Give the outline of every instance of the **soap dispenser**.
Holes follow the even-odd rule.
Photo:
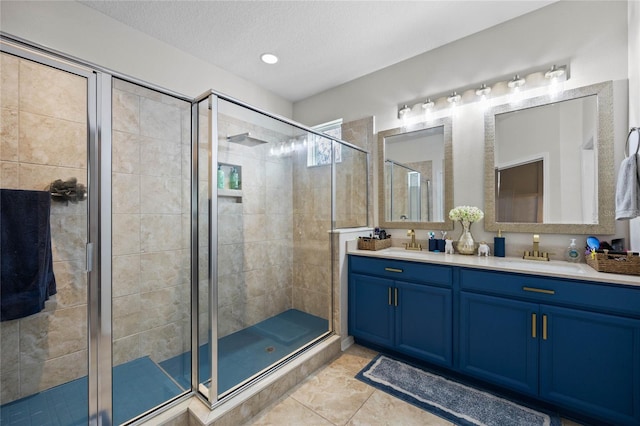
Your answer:
[[[223,170],[221,165],[218,165],[217,174],[217,188],[222,189],[224,189],[224,186],[225,174]]]
[[[505,239],[502,235],[500,228],[498,231],[498,236],[494,238],[494,256],[497,257],[505,257]]]
[[[237,169],[236,167],[232,167],[230,172],[229,181],[229,185],[230,189],[237,190],[241,189],[240,188],[239,174]]]
[[[575,241],[575,239],[571,239],[571,242],[565,253],[565,257],[568,262],[572,262],[575,263],[580,261],[580,256],[581,258],[580,252],[577,247]]]

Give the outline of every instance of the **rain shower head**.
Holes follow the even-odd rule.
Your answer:
[[[267,143],[267,141],[262,140],[252,137],[249,132],[231,136],[227,136],[227,140],[230,142],[237,143],[245,146],[252,147],[260,145]]]

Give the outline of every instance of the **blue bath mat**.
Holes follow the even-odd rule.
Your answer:
[[[356,375],[359,380],[445,419],[462,426],[476,425],[499,426],[561,426],[561,421],[558,416],[535,410],[496,396],[431,373],[383,355],[380,355]]]

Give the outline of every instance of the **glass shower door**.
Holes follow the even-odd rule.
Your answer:
[[[190,255],[191,103],[114,77],[112,91],[113,146],[112,151],[112,231],[113,393],[113,415],[115,424],[126,422],[191,389],[190,350],[191,346]]]
[[[2,195],[0,202],[2,241],[2,268],[1,274],[2,320],[0,324],[0,424],[24,424],[85,425],[89,422],[88,343],[88,275],[86,271],[86,246],[89,239],[89,198],[98,195],[88,193],[89,172],[88,155],[95,112],[90,110],[92,74],[86,70],[53,60],[2,42],[3,51],[0,55],[1,90],[0,183]]]

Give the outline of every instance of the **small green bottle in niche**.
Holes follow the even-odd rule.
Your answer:
[[[224,171],[222,169],[221,165],[218,165],[217,174],[217,187],[220,189],[224,189],[224,185],[225,175]]]
[[[229,185],[230,189],[236,190],[240,190],[240,185],[239,174],[236,168],[232,166],[230,173],[229,181]]]

